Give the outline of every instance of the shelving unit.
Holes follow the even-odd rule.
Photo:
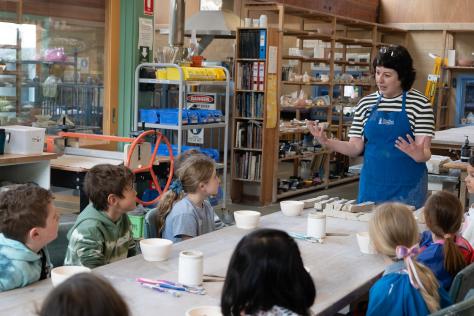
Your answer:
[[[232,143],[231,198],[233,202],[248,201],[257,201],[261,204],[267,204],[273,201],[273,180],[277,162],[278,126],[278,108],[277,97],[279,92],[277,71],[280,64],[277,56],[269,56],[270,47],[277,47],[279,42],[277,29],[271,29],[239,28],[237,32],[236,65],[233,115],[232,124],[233,128]],[[252,49],[244,49],[240,46],[244,40],[249,46],[249,36],[255,36],[255,31],[259,32],[257,38],[251,38],[259,43]],[[248,79],[252,81],[250,87],[241,88]],[[246,58],[250,55],[260,55],[259,58]],[[252,73],[248,73],[248,68],[252,68]],[[254,65],[258,71],[253,71]],[[243,56],[244,52],[249,55]]]
[[[350,125],[344,117],[342,109],[337,112],[334,94],[336,89],[346,86],[354,86],[361,90],[364,96],[376,88],[370,68],[370,61],[379,47],[394,43],[405,44],[405,35],[406,31],[382,25],[329,14],[279,3],[246,2],[246,17],[257,18],[262,14],[267,14],[270,28],[275,32],[275,41],[267,46],[274,45],[277,51],[278,77],[277,93],[278,98],[290,89],[303,89],[310,96],[315,91],[325,87],[330,100],[329,105],[306,108],[295,108],[281,107],[278,100],[277,120],[280,121],[281,112],[300,120],[316,110],[324,114],[325,120],[330,123],[329,131],[336,137],[344,140],[345,134]],[[329,176],[332,162],[344,159],[348,165],[348,158],[322,150],[318,152],[306,152],[286,157],[279,157],[278,144],[281,138],[294,142],[300,142],[307,131],[277,131],[271,142],[273,152],[269,152],[269,147],[262,146],[262,155],[265,159],[263,170],[267,170],[268,178],[262,178],[262,183],[247,190],[255,190],[266,188],[265,194],[260,193],[258,201],[264,204],[299,194],[326,188],[330,186],[357,180],[358,176],[333,178]],[[321,159],[323,178],[319,184],[285,192],[278,192],[278,174],[279,164],[291,162],[293,166],[293,175],[298,177],[300,166],[300,161],[310,161],[316,158]],[[313,81],[307,82],[282,80],[280,74],[283,61],[297,63],[296,68],[300,75],[312,70],[309,66],[313,64],[324,64],[329,80],[325,81]],[[327,48],[323,55],[313,57],[289,55],[287,46],[292,41],[297,41],[296,48],[303,50],[304,42],[310,40],[318,40],[327,44]],[[369,80],[344,81],[337,78],[335,74],[349,72],[348,67],[366,68],[359,73],[365,73]],[[233,199],[240,201],[242,196],[239,192],[244,191],[246,185],[235,186],[236,180],[231,183],[236,187]],[[362,53],[368,56],[367,60],[352,60],[349,56],[349,52]],[[237,63],[246,60],[237,54]],[[268,193],[268,182],[271,182],[272,190]],[[233,125],[235,130],[235,122],[241,119],[235,117]],[[238,46],[241,38],[237,37]],[[236,89],[236,94],[243,91]],[[343,55],[337,59],[336,54]],[[269,93],[267,88],[264,93]]]
[[[186,80],[182,68],[174,64],[145,63],[137,65],[135,73],[135,92],[133,110],[134,116],[132,130],[137,131],[139,126],[143,126],[148,129],[157,129],[162,131],[169,139],[171,143],[177,141],[177,154],[181,153],[183,145],[187,143],[185,131],[198,130],[203,129],[207,131],[215,129],[219,131],[223,131],[223,135],[218,137],[220,143],[223,144],[221,161],[216,161],[218,169],[222,171],[222,179],[221,183],[223,190],[223,197],[221,206],[224,211],[226,207],[226,193],[228,153],[229,118],[230,78],[229,73],[225,67],[209,67],[223,70],[225,74],[225,80]],[[168,104],[170,100],[165,97],[166,101],[157,103],[154,98],[147,103],[154,109],[173,108],[178,110],[176,125],[169,124],[151,123],[141,123],[139,114],[139,110],[143,101],[140,97],[140,84],[153,84],[155,88],[160,86],[166,89],[177,88],[177,107],[173,107]],[[214,122],[191,124],[185,124],[183,121],[183,113],[188,107],[186,99],[188,93],[205,92],[210,92],[202,88],[210,89],[210,87],[226,89],[223,104],[216,99],[216,109],[222,110],[224,117],[224,122]],[[140,71],[144,68],[151,68],[155,70],[162,69],[175,69],[179,75],[179,80],[169,80],[146,78],[140,78]],[[193,144],[191,145],[203,148],[206,144],[205,140],[203,146]]]
[[[435,130],[442,130],[457,126],[459,122],[455,122],[456,104],[453,105],[453,98],[449,95],[456,95],[456,89],[453,85],[453,77],[461,73],[471,73],[474,77],[474,66],[450,66],[442,65],[436,93],[435,105]],[[456,34],[469,34],[474,36],[474,30],[462,30],[444,30],[442,36],[442,46],[443,44],[441,60],[444,60],[447,56],[447,50],[454,49],[456,41]],[[457,95],[455,99],[464,97]]]

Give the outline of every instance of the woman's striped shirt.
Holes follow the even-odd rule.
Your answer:
[[[433,136],[435,127],[433,107],[427,98],[419,91],[414,89],[408,91],[406,99],[406,111],[412,131],[415,136]],[[364,128],[367,120],[372,110],[376,103],[380,93],[378,91],[362,98],[356,107],[352,124],[348,136],[351,137],[362,137],[364,133]],[[386,98],[382,97],[377,110],[384,111],[401,111],[402,107],[402,95],[392,98]]]

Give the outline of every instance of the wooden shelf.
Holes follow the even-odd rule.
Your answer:
[[[279,158],[279,162],[289,161],[305,159],[306,158],[313,158],[311,157],[327,154],[330,152],[323,150],[322,151],[316,152],[309,152],[301,155],[297,155],[281,158]]]
[[[328,186],[335,186],[341,184],[343,184],[355,181],[359,179],[359,175],[352,175],[354,176],[350,176],[339,179],[330,179],[328,183]]]
[[[330,61],[329,59],[323,58],[312,58],[301,56],[294,56],[286,55],[281,58],[284,60],[297,60],[301,62],[316,63],[329,63]]]
[[[238,147],[234,147],[233,150],[242,151],[249,151],[256,152],[260,152],[263,150],[260,148],[250,148]]]
[[[372,47],[373,45],[371,40],[361,39],[357,39],[346,37],[337,36],[335,39],[336,42],[341,43],[347,45],[359,45],[365,47]]]
[[[321,184],[315,185],[299,189],[293,190],[289,190],[289,191],[278,194],[277,195],[277,200],[280,200],[285,198],[294,196],[322,189],[325,189],[326,187],[327,186],[323,183]]]
[[[458,71],[470,71],[474,72],[474,66],[451,66],[447,67],[442,67],[447,70]]]
[[[240,120],[251,120],[262,121],[265,119],[261,118],[247,117],[234,117],[235,119]]]
[[[309,86],[324,85],[328,86],[332,84],[328,81],[329,82],[315,82],[305,83],[301,82],[285,81],[280,82],[285,85],[296,85],[305,86],[303,85]]]
[[[248,182],[261,183],[261,180],[254,180],[239,178],[234,178],[231,180],[235,181],[244,182]]]
[[[265,59],[261,59],[245,58],[239,58],[235,60],[238,62],[264,62],[267,60]]]
[[[4,44],[0,44],[0,49],[17,49],[17,45],[10,45]]]
[[[235,92],[252,92],[259,93],[263,93],[266,91],[256,90],[251,90],[239,89],[235,89]]]

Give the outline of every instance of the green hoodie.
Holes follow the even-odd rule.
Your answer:
[[[136,254],[136,246],[132,236],[130,221],[125,213],[114,223],[105,212],[96,210],[90,203],[78,217],[75,224],[68,233],[68,237],[69,243],[64,263],[66,265],[80,265],[92,268],[100,266],[132,256]]]

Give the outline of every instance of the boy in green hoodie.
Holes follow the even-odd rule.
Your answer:
[[[50,242],[57,238],[59,221],[59,215],[53,203],[54,197],[50,191],[36,185],[28,184],[15,186],[0,194],[0,292],[26,286],[39,280],[47,278],[52,267],[47,250],[45,246]]]
[[[93,167],[86,175],[84,181],[84,190],[91,202],[78,217],[75,224],[68,233],[69,243],[64,263],[66,265],[80,265],[93,268],[126,258],[136,254],[136,246],[132,236],[131,224],[126,213],[133,210],[136,206],[136,192],[133,186],[134,175],[127,167],[104,164]]]

